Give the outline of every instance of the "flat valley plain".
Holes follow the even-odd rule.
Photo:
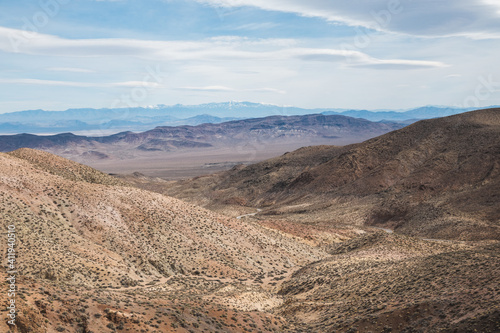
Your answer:
[[[302,147],[300,143],[291,143],[275,144],[257,143],[247,146],[225,147],[210,149],[194,149],[170,152],[169,154],[147,153],[136,153],[133,159],[121,160],[117,159],[95,160],[89,161],[88,165],[107,173],[122,175],[126,175],[138,172],[150,177],[157,177],[166,180],[178,180],[187,179],[228,170],[237,165],[246,165],[262,161]],[[331,143],[332,140],[326,140],[320,143]]]
[[[12,332],[435,332],[498,332],[500,328],[500,110],[490,109],[444,118],[423,121],[360,143],[343,146],[320,146],[306,147],[248,165],[222,156],[207,163],[221,163],[228,170],[178,181],[161,179],[161,161],[134,170],[139,172],[116,177],[40,150],[22,149],[0,155],[1,214],[3,227],[15,222],[19,238],[18,324]],[[180,168],[186,159],[172,161]],[[0,329],[7,332],[9,328],[3,320]]]

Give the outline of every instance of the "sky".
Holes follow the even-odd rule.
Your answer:
[[[212,102],[247,101],[308,108],[405,109],[427,105],[443,105],[459,107],[480,107],[500,104],[500,0],[261,0],[20,0],[14,1],[0,0],[0,113],[32,109],[63,110],[70,108],[103,108],[182,104],[193,105]]]

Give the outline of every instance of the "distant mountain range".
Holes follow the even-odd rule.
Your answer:
[[[374,137],[405,126],[397,123],[379,123],[338,115],[327,115],[315,114],[300,116],[275,116],[231,121],[218,124],[205,124],[194,126],[164,126],[140,133],[136,133],[128,131],[106,136],[95,137],[76,135],[69,133],[63,133],[55,135],[41,136],[30,134],[4,135],[0,136],[0,151],[6,152],[22,148],[35,148],[58,154],[62,156],[78,160],[82,158],[86,161],[94,159],[132,159],[142,154],[162,154],[181,150],[204,149],[233,149],[245,146],[265,146],[267,150],[274,145],[295,145],[299,147],[309,144],[347,144]]]
[[[123,131],[144,131],[160,126],[198,125],[206,123],[216,124],[233,120],[272,116],[284,116],[314,114],[335,115],[342,115],[374,121],[391,121],[402,122],[407,124],[418,120],[452,115],[472,110],[472,108],[462,108],[431,106],[422,107],[405,111],[376,111],[322,108],[318,109],[311,109],[246,102],[228,102],[224,103],[213,103],[197,105],[159,105],[152,107],[97,109],[86,108],[82,109],[69,109],[65,111],[55,111],[31,110],[0,114],[0,133],[7,134],[29,133],[34,134],[53,134],[65,132],[97,136],[113,134]]]
[[[447,107],[425,106],[401,112],[402,111],[379,111],[357,110],[349,110],[340,112],[332,111],[327,111],[322,113],[328,115],[339,114],[352,117],[366,119],[372,121],[391,121],[411,123],[419,120],[450,116],[473,110],[476,108],[461,108]]]

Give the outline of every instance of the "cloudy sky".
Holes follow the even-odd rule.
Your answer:
[[[500,1],[494,0],[192,0],[48,0],[32,1],[19,0],[0,3],[0,113],[29,109],[60,110],[85,107],[103,108],[168,104],[195,104],[235,100],[307,107],[386,109],[401,109],[427,105],[484,106],[500,104]]]

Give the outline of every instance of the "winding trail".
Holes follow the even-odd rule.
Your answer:
[[[119,291],[130,291],[134,290],[143,289],[147,290],[149,289],[156,288],[163,285],[173,278],[182,275],[176,274],[170,276],[161,278],[160,280],[153,284],[139,285],[126,287],[114,288],[110,288],[110,290]],[[235,282],[231,279],[220,278],[212,277],[214,278],[202,277],[206,280],[216,280],[223,283],[228,283]],[[236,219],[239,219],[250,216],[254,216],[263,210],[256,207],[257,212],[241,215],[236,217]],[[452,240],[434,239],[425,238],[421,237],[417,237],[425,241],[446,242],[453,242]],[[371,226],[371,228],[382,230],[389,234],[393,234],[394,230],[386,228],[379,227],[375,227]]]
[[[243,215],[237,216],[236,219],[240,219],[244,217],[250,216],[254,216],[258,213],[262,211],[262,209],[258,209],[257,207],[257,212]]]

